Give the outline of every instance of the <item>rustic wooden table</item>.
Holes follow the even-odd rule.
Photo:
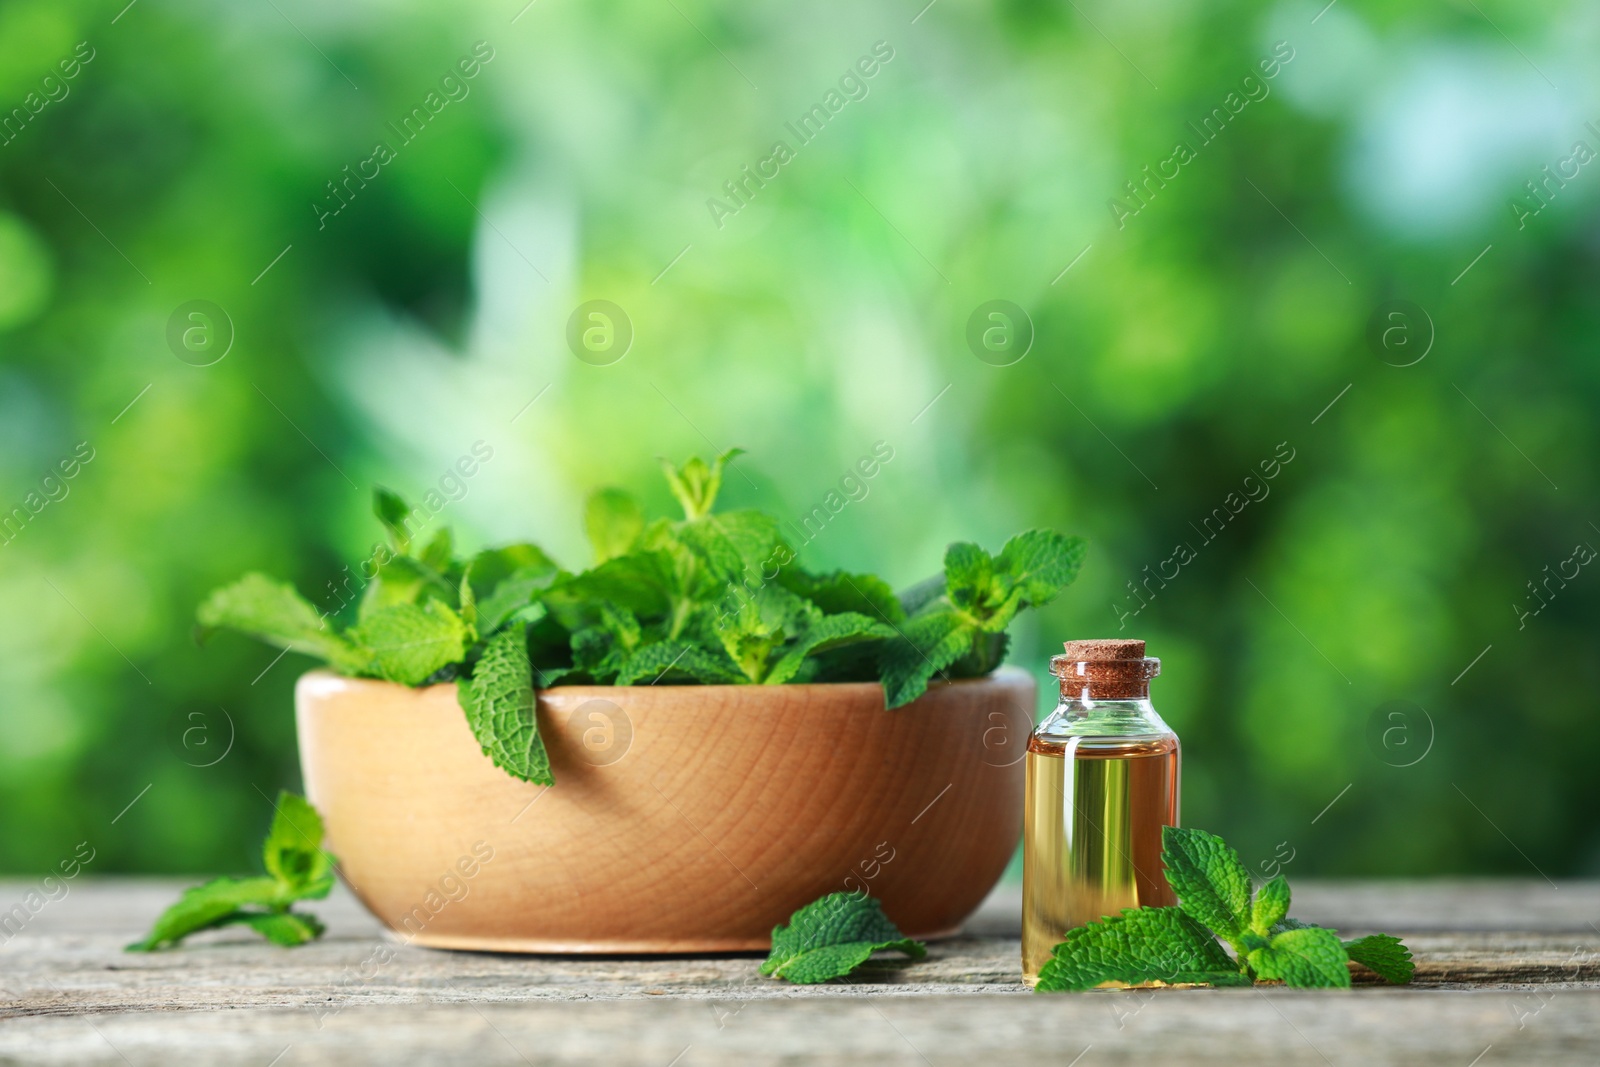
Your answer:
[[[1034,996],[1019,982],[1017,890],[1002,886],[960,938],[933,946],[925,963],[877,967],[853,980],[799,988],[757,976],[757,957],[579,959],[440,952],[395,944],[343,889],[316,909],[330,928],[321,942],[287,951],[232,931],[203,935],[179,950],[146,956],[121,952],[183,884],[165,881],[84,878],[12,936],[0,930],[0,1064],[217,1064],[258,1067],[322,1064],[635,1064],[658,1067],[769,1062],[799,1063],[1097,1065],[1158,1062],[1249,1064],[1441,1064],[1464,1067],[1533,1063],[1600,1063],[1600,883],[1493,882],[1296,883],[1296,915],[1353,933],[1379,929],[1404,935],[1419,959],[1417,981],[1405,989],[1359,984],[1351,991],[1226,990],[1096,992],[1072,996]],[[37,885],[0,881],[0,906],[9,907]]]

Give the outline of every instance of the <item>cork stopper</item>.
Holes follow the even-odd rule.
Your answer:
[[[1063,659],[1082,662],[1087,661],[1128,660],[1145,658],[1146,641],[1141,640],[1090,639],[1088,640],[1073,640],[1064,642],[1065,655]]]
[[[1143,699],[1148,697],[1149,679],[1160,673],[1159,659],[1145,657],[1146,642],[1142,640],[1090,639],[1064,642],[1065,654],[1051,658],[1051,671],[1059,678],[1062,695],[1068,699],[1095,700]]]

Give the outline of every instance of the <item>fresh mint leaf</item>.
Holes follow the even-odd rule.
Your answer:
[[[1031,530],[1010,539],[994,562],[993,574],[985,597],[967,609],[981,629],[988,633],[1003,633],[1021,609],[1047,604],[1075,579],[1085,551],[1085,543],[1079,538],[1068,538],[1050,531]],[[949,562],[947,555],[947,582]]]
[[[274,944],[285,947],[294,947],[320,937],[325,931],[325,925],[312,914],[291,911],[287,912],[259,914],[236,913],[229,921],[246,923]]]
[[[1178,907],[1125,908],[1119,916],[1112,916],[1069,930],[1041,970],[1036,992],[1073,992],[1105,986],[1194,985],[1232,986],[1249,984],[1249,979],[1208,931]]]
[[[896,950],[918,960],[926,956],[926,945],[905,936],[884,914],[879,900],[856,893],[834,892],[794,912],[788,924],[774,928],[772,948],[759,973],[773,975],[800,984],[815,984],[849,974],[878,950]]]
[[[233,924],[247,924],[278,945],[298,945],[321,935],[324,926],[312,916],[288,910],[299,900],[324,898],[333,887],[333,857],[321,849],[324,825],[320,816],[304,798],[286,791],[279,794],[274,821],[262,848],[268,876],[242,879],[219,878],[188,889],[155,922],[145,939],[127,946],[128,951],[153,951],[175,945],[193,933]]]
[[[1002,663],[1008,643],[1005,631],[1021,609],[1050,601],[1076,577],[1085,547],[1082,540],[1035,529],[1010,539],[997,557],[991,557],[979,544],[955,542],[946,549],[944,574],[904,591],[898,599],[910,618],[900,630],[903,639],[889,644],[881,658],[887,707],[894,708],[916,699],[934,676],[973,677],[989,673]]]
[[[715,631],[725,650],[747,681],[758,684],[766,682],[773,668],[776,653],[787,640],[797,635],[807,624],[807,605],[803,600],[779,587],[767,585],[742,600],[737,610],[719,617],[715,625]]]
[[[1351,983],[1347,962],[1349,958],[1344,946],[1333,931],[1314,926],[1289,930],[1273,935],[1265,945],[1251,949],[1244,958],[1258,979],[1279,980],[1293,988],[1348,988]]]
[[[441,574],[448,572],[454,563],[454,548],[453,535],[449,527],[442,527],[416,557],[424,565]]]
[[[390,535],[391,542],[396,552],[404,554],[409,551],[411,535],[408,525],[413,509],[394,491],[375,485],[373,506],[375,515]]]
[[[884,640],[898,636],[892,628],[856,612],[825,615],[813,604],[779,586],[768,585],[742,597],[736,610],[717,615],[712,627],[727,654],[747,682],[758,684],[782,684],[794,678],[810,656],[862,642]]]
[[[487,637],[497,630],[514,614],[533,603],[535,595],[555,581],[560,572],[558,565],[535,544],[519,543],[478,552],[464,569],[459,588],[463,620],[475,627],[480,636]]]
[[[881,659],[882,677],[887,707],[891,709],[902,706],[922,695],[931,679],[970,651],[976,630],[969,621],[951,610],[934,614],[915,616],[900,627],[896,639],[886,643]]]
[[[780,570],[777,580],[784,588],[810,601],[826,614],[857,613],[893,626],[906,620],[906,612],[886,581],[873,575],[848,573],[841,570],[821,575],[811,575],[797,568],[785,567]]]
[[[358,613],[358,624],[363,623],[382,610],[401,604],[415,604],[431,599],[448,603],[455,595],[455,591],[445,576],[420,559],[399,555],[391,556],[380,563],[377,573],[365,588]]]
[[[447,605],[438,601],[428,601],[423,604],[397,604],[375,611],[350,631],[350,637],[372,653],[378,677],[410,686],[419,685],[441,668],[461,661],[475,637],[459,616]]]
[[[1050,603],[1077,575],[1086,547],[1081,538],[1069,538],[1049,531],[1031,530],[1010,539],[995,558],[978,545],[959,541],[948,546],[945,559],[944,600],[979,629],[989,633],[1002,633],[1022,608]]]
[[[959,609],[974,615],[986,617],[992,609],[992,600],[996,599],[997,588],[995,582],[994,561],[986,551],[976,544],[956,541],[947,547],[945,558],[945,586],[950,602]]]
[[[590,495],[586,504],[584,520],[585,530],[598,563],[623,555],[632,550],[644,528],[643,512],[637,498],[622,489],[608,488],[599,490]]]
[[[808,620],[794,641],[785,648],[764,680],[764,684],[781,684],[795,677],[807,657],[862,642],[895,638],[897,634],[894,629],[864,615],[851,612],[820,616],[808,615]]]
[[[629,656],[617,675],[615,684],[620,686],[639,684],[680,684],[685,680],[706,684],[737,684],[747,680],[721,650],[708,650],[694,643],[672,640],[645,645]]]
[[[212,630],[224,628],[242,632],[276,646],[322,658],[344,673],[367,674],[373,661],[370,652],[335,631],[332,624],[327,620],[289,584],[274,581],[258,573],[251,573],[231,584],[214,591],[196,612],[202,638]]]
[[[515,623],[490,638],[471,678],[457,681],[459,700],[475,738],[494,764],[515,778],[548,786],[554,784],[548,754],[538,730],[531,666],[527,653],[526,626]]]
[[[1349,959],[1367,968],[1391,984],[1407,984],[1412,980],[1415,969],[1412,954],[1399,938],[1386,934],[1374,934],[1342,942]]]
[[[946,594],[945,575],[941,572],[913,585],[897,594],[896,598],[900,604],[904,615],[908,617],[917,615],[942,601]]]
[[[782,540],[776,520],[755,510],[736,510],[703,517],[680,525],[671,535],[695,554],[704,565],[708,580],[704,586],[706,596],[715,595],[725,583],[766,582],[763,573],[778,553]]]
[[[481,636],[491,635],[513,619],[531,623],[542,617],[546,609],[538,600],[539,594],[550,585],[553,575],[530,569],[517,572],[495,587],[494,592],[482,601],[473,605],[474,620],[470,620]]]
[[[1168,881],[1177,895],[1183,911],[1230,943],[1237,953],[1243,953],[1243,937],[1249,928],[1251,916],[1251,885],[1248,873],[1235,851],[1219,837],[1197,829],[1166,826],[1162,831],[1163,847],[1162,859]]]
[[[1291,894],[1286,879],[1280,874],[1261,887],[1257,892],[1252,907],[1250,930],[1258,936],[1269,936],[1275,926],[1284,920],[1289,907]]]
[[[664,458],[660,461],[672,492],[684,510],[686,519],[696,520],[710,513],[720,488],[726,463],[744,452],[743,448],[732,448],[717,457],[709,464],[697,457],[692,457],[680,468]]]
[[[245,907],[278,907],[282,893],[282,883],[270,876],[246,879],[220,878],[188,889],[155,922],[146,938],[127,947],[129,951],[154,951],[174,945],[191,934],[227,923]]]
[[[996,560],[996,574],[1006,586],[1008,595],[1017,595],[1027,606],[1041,606],[1050,602],[1068,585],[1074,581],[1081,567],[1087,546],[1082,538],[1064,536],[1055,532],[1035,529],[1020,534],[1007,541]]]
[[[555,616],[571,631],[595,623],[599,603],[609,603],[628,610],[641,618],[669,615],[680,598],[681,583],[672,553],[663,550],[643,550],[613,558],[586,572],[575,575],[564,575],[554,581],[542,598]]]
[[[322,817],[305,798],[287,791],[281,791],[275,807],[275,816],[263,846],[263,862],[268,873],[286,887],[291,894],[300,899],[321,899],[331,890],[334,881],[332,857],[320,848],[325,832]]]
[[[1341,942],[1350,960],[1364,966],[1392,984],[1406,984],[1411,981],[1415,968],[1411,952],[1397,936],[1379,933]],[[1270,929],[1273,935],[1293,930],[1324,929],[1319,926],[1291,918],[1283,918]]]
[[[590,677],[602,683],[611,683],[644,639],[643,630],[635,616],[626,609],[602,602],[598,607],[598,618],[595,624],[574,632],[570,638],[574,665]]]

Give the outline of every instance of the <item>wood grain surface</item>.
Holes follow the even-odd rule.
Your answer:
[[[326,939],[300,949],[278,949],[233,930],[204,934],[180,950],[148,956],[120,952],[186,883],[83,878],[0,948],[0,1064],[217,1064],[270,1066],[422,1063],[491,1065],[604,1063],[672,1067],[749,1063],[1046,1064],[1434,1064],[1461,1067],[1600,1061],[1600,884],[1528,882],[1296,883],[1296,914],[1352,934],[1379,928],[1404,935],[1419,957],[1418,982],[1404,990],[1364,983],[1349,991],[1230,990],[1105,992],[1044,998],[1020,984],[1017,889],[1004,885],[984,903],[963,936],[931,946],[928,961],[911,966],[887,961],[850,980],[799,988],[757,975],[758,955],[575,958],[436,951],[396,942],[342,889],[315,909],[330,924]],[[20,899],[34,884],[0,881],[0,903]]]

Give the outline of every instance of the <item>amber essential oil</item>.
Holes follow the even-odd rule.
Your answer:
[[[1130,907],[1175,904],[1161,866],[1162,827],[1179,824],[1180,742],[1149,704],[1148,680],[1159,672],[1159,661],[1145,657],[1143,641],[1081,641],[1066,643],[1067,655],[1052,659],[1052,670],[1062,681],[1062,703],[1033,732],[1026,757],[1022,952],[1024,977],[1030,985],[1068,930]]]

